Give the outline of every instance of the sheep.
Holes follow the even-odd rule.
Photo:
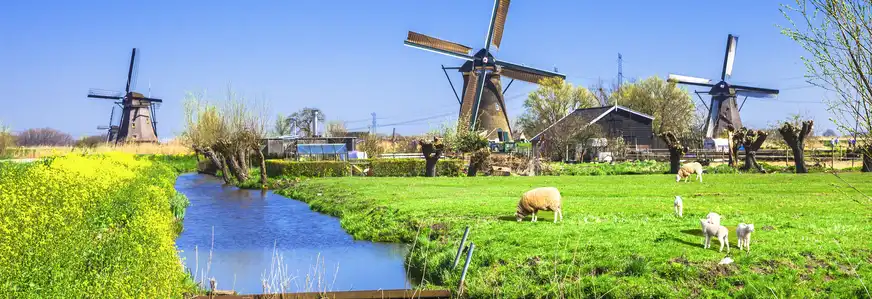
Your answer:
[[[706,217],[706,221],[711,224],[716,225],[720,225],[721,220],[721,216],[718,214],[714,212],[710,212]]]
[[[710,248],[711,238],[713,235],[717,238],[720,244],[719,252],[722,252],[725,245],[726,245],[728,254],[730,251],[728,240],[728,229],[725,227],[720,225],[716,225],[709,223],[707,219],[699,219],[702,227],[702,231],[705,237],[704,248]]]
[[[685,183],[689,179],[690,175],[696,173],[696,176],[700,183],[702,181],[702,177],[703,169],[701,164],[697,162],[691,162],[681,166],[676,176],[676,182],[680,182],[682,178],[685,179]]]
[[[674,207],[675,211],[678,215],[679,217],[683,217],[683,204],[682,200],[680,196],[675,196]]]
[[[558,222],[558,216],[561,222],[563,219],[561,196],[559,190],[553,187],[540,187],[528,191],[523,194],[518,204],[516,214],[516,218],[518,222],[521,222],[526,215],[532,215],[532,222],[537,222],[537,217],[536,213],[540,210],[553,211],[554,213],[554,223]]]
[[[754,232],[754,224],[739,223],[736,229],[736,233],[738,240],[737,245],[740,250],[744,247],[750,253],[750,245],[751,232]]]

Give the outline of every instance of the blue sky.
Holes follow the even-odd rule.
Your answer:
[[[185,92],[208,90],[211,97],[219,97],[231,81],[234,91],[266,103],[271,115],[293,112],[307,105],[321,108],[330,120],[358,121],[347,123],[348,128],[366,128],[371,112],[377,112],[381,124],[404,123],[395,127],[400,134],[422,133],[446,121],[448,117],[432,117],[456,112],[459,106],[439,65],[460,65],[457,59],[402,46],[408,29],[478,48],[483,46],[493,2],[489,0],[395,1],[5,1],[0,4],[0,121],[16,130],[37,127],[54,127],[78,136],[97,134],[96,126],[106,124],[112,104],[107,101],[85,98],[89,88],[123,90],[131,47],[141,50],[137,90],[146,94],[150,82],[152,95],[165,100],[158,112],[159,134],[163,139],[182,132],[182,102]],[[716,79],[720,74],[727,33],[740,36],[732,82],[783,89],[777,100],[749,100],[741,112],[745,124],[761,127],[797,112],[811,113],[821,129],[832,127],[823,103],[824,92],[803,82],[802,49],[780,33],[776,25],[787,24],[778,10],[780,1],[758,0],[721,1],[512,1],[501,48],[494,56],[505,60],[551,70],[556,65],[572,84],[589,86],[599,78],[609,81],[616,79],[618,51],[624,55],[624,77],[666,76],[668,72]],[[525,96],[535,85],[516,81],[506,94],[510,117],[519,116]],[[450,72],[456,86],[460,84],[460,74]],[[380,133],[389,133],[392,126],[378,128]]]

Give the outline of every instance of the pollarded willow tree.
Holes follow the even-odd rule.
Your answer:
[[[784,122],[779,129],[779,133],[783,137],[784,141],[791,149],[793,153],[795,164],[795,173],[807,173],[808,171],[805,165],[804,156],[804,143],[806,138],[810,135],[813,130],[813,120],[802,121],[801,127],[789,122]]]
[[[261,146],[261,140],[264,136],[265,132],[264,114],[254,106],[246,105],[243,99],[237,98],[234,93],[228,90],[228,98],[219,105],[204,100],[201,96],[190,93],[186,95],[185,108],[185,131],[182,136],[195,152],[204,156],[218,169],[222,171],[222,177],[226,183],[232,183],[234,179],[241,183],[249,179],[250,166],[249,157],[255,156],[260,167],[260,177],[262,185],[266,185],[266,175],[265,162]]]
[[[841,130],[857,137],[858,148],[863,156],[863,172],[872,171],[872,131],[872,55],[872,2],[865,0],[796,0],[796,5],[783,5],[781,10],[791,26],[782,28],[782,33],[800,44],[810,55],[802,57],[808,73],[808,83],[824,88],[836,96],[830,100],[830,112],[835,116],[833,120]]]
[[[765,141],[768,135],[767,131],[759,130],[755,130],[744,127],[733,133],[733,140],[734,144],[740,144],[744,147],[745,153],[745,164],[741,169],[746,171],[753,168],[760,172],[766,172],[759,164],[756,159],[756,153]]]

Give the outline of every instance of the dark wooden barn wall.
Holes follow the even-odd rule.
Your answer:
[[[602,128],[609,138],[623,137],[628,147],[639,145],[646,145],[653,149],[656,145],[655,137],[652,130],[652,120],[623,110],[618,109],[595,122]]]

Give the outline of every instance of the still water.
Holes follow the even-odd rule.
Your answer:
[[[411,287],[404,268],[404,257],[408,249],[406,245],[356,241],[341,228],[337,218],[311,211],[307,204],[275,194],[258,190],[241,190],[224,184],[220,179],[200,174],[184,174],[178,178],[175,187],[192,201],[186,212],[183,231],[176,241],[187,268],[199,278],[206,270],[205,278],[214,277],[222,290],[232,289],[242,294],[264,293],[264,279],[274,292],[283,281],[286,292],[402,289]],[[211,264],[209,260],[210,246],[212,250]]]

